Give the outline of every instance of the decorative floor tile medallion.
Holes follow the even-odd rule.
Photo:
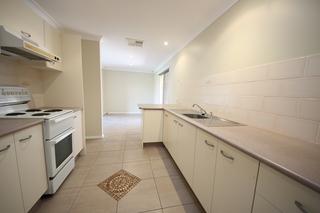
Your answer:
[[[109,177],[105,180],[97,185],[99,187],[106,192],[117,201],[121,199],[124,196],[141,181],[141,179],[130,173],[124,170],[121,170]]]

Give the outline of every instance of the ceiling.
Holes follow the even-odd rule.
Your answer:
[[[33,0],[57,22],[63,28],[91,35],[102,36],[102,65],[104,69],[124,71],[149,72],[153,72],[159,65],[175,54],[233,4],[237,0],[89,0]],[[144,44],[143,48],[128,46],[126,38],[132,38],[144,40]],[[167,46],[163,45],[165,41],[169,42]]]

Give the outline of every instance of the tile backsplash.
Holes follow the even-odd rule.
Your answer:
[[[186,78],[184,79],[180,78],[177,88],[177,103],[190,107],[192,103],[199,103],[203,105],[210,111],[217,115],[243,123],[301,139],[309,142],[320,143],[320,54],[309,56],[271,63],[234,71],[216,73],[196,80]]]
[[[8,59],[4,56],[0,56],[0,86],[22,86],[27,88],[31,91],[32,95],[32,100],[30,104],[31,107],[40,107],[44,105],[43,100],[43,87],[42,82],[43,82],[41,73],[42,71],[34,69],[23,64],[16,60]]]

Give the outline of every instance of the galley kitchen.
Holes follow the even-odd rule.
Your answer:
[[[320,213],[320,0],[199,0],[95,0],[87,1],[67,0],[0,0],[0,213],[196,213]]]

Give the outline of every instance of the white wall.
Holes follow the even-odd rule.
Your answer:
[[[190,107],[192,103],[199,103],[209,110],[220,116],[308,141],[320,143],[320,56],[309,56],[320,52],[320,0],[241,0],[233,7],[189,44],[178,54],[164,66],[170,66],[170,70],[168,82],[168,98],[167,103],[178,103]]]
[[[86,136],[92,138],[103,137],[103,126],[102,121],[103,117],[102,96],[102,75],[101,71],[100,48],[100,41],[82,40],[82,53],[83,73],[84,95],[85,112],[85,116]]]
[[[133,72],[117,71],[103,70],[103,93],[104,113],[113,112],[140,112],[136,104],[150,103],[154,102],[153,98],[154,84],[154,76],[153,74]]]

